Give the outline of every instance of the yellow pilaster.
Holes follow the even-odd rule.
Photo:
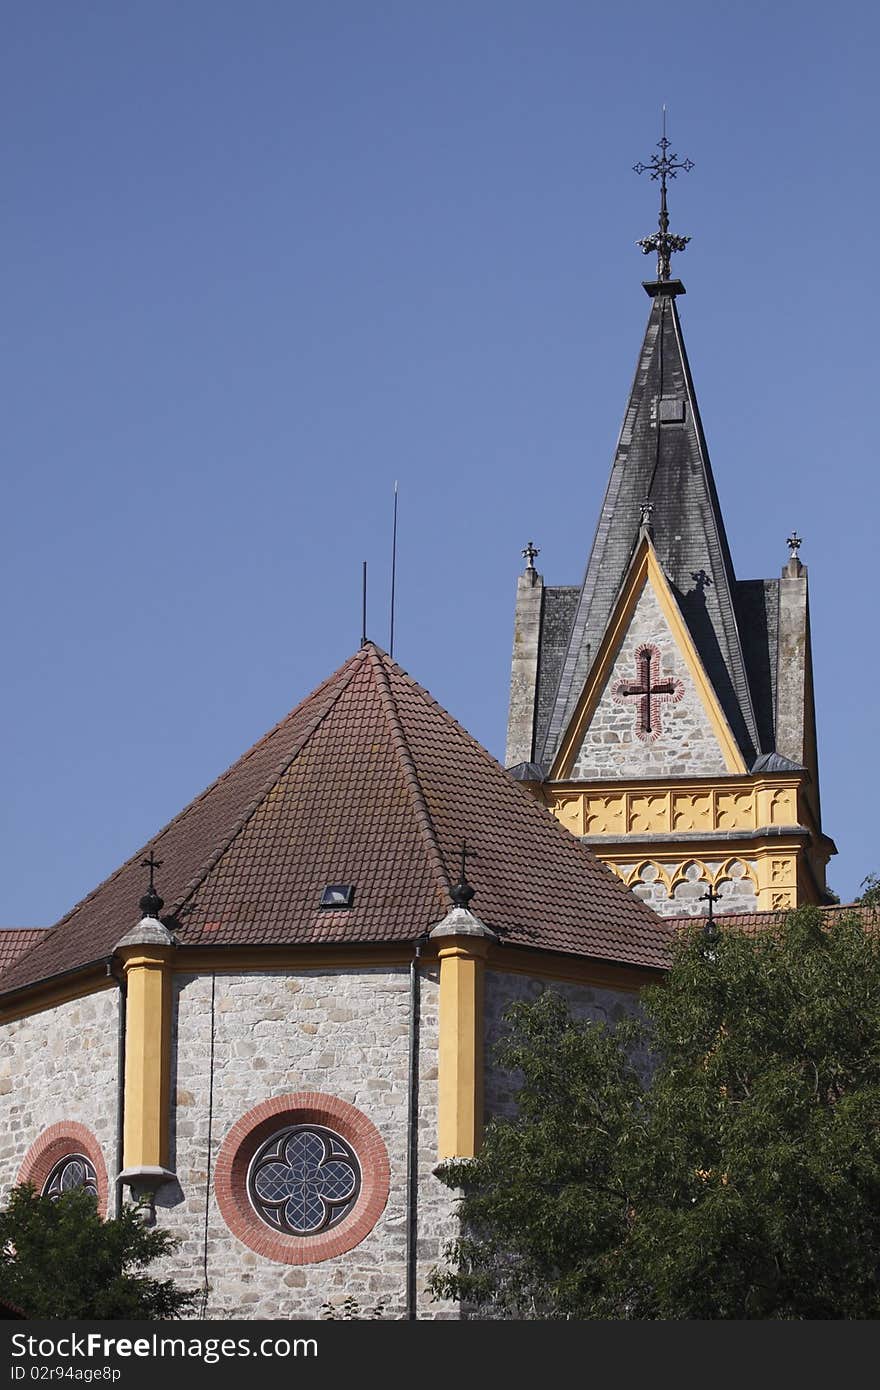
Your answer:
[[[440,966],[439,1031],[439,1100],[438,1149],[440,1159],[474,1157],[481,1143],[483,1123],[483,1008],[485,963],[490,942],[484,937],[476,936],[444,937],[437,943]]]
[[[168,1168],[171,1053],[171,963],[174,953],[173,947],[150,944],[134,946],[120,950],[126,976],[127,1000],[125,1051],[125,1098],[123,1136],[123,1170]]]
[[[759,848],[757,859],[758,893],[759,909],[769,911],[777,911],[798,907],[800,900],[798,881],[798,865],[799,847],[795,844],[779,840],[769,848]]]

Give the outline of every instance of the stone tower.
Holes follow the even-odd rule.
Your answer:
[[[652,301],[648,321],[583,584],[551,588],[536,569],[533,543],[523,552],[528,564],[518,580],[506,765],[628,884],[665,916],[705,912],[709,887],[721,895],[716,911],[776,909],[825,900],[825,866],[834,846],[821,830],[806,568],[798,557],[799,537],[789,537],[790,558],[777,579],[736,579],[676,307],[685,286],[669,274],[669,255],[687,240],[669,236],[663,180],[660,232],[642,244],[658,254],[658,278],[643,285]]]

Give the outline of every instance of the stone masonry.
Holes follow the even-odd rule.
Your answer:
[[[759,909],[757,890],[749,869],[754,873],[754,866],[740,859],[698,861],[690,859],[677,863],[660,865],[652,860],[646,860],[632,877],[631,866],[616,866],[618,872],[633,890],[661,916],[705,916],[709,905],[703,899],[711,882],[721,898],[714,905],[715,914],[753,912]]]
[[[581,1019],[587,1018],[613,1026],[624,1018],[639,1014],[638,994],[632,992],[612,990],[587,985],[551,982],[513,973],[490,970],[486,975],[484,1016],[486,1053],[485,1084],[485,1109],[487,1118],[494,1116],[507,1117],[515,1112],[515,1094],[520,1081],[517,1076],[502,1069],[493,1058],[494,1049],[505,1031],[504,1013],[514,1002],[535,1000],[548,989],[560,994],[566,1001],[574,1017]],[[641,1055],[636,1059],[644,1070],[649,1067],[648,1058]]]
[[[723,774],[727,771],[724,757],[683,657],[677,645],[652,587],[646,583],[599,699],[575,762],[572,775],[575,780],[660,777],[669,778]],[[645,643],[656,645],[661,654],[660,673],[662,681],[681,681],[683,690],[679,701],[658,700],[661,735],[652,741],[643,741],[637,735],[640,701],[638,697],[615,698],[614,689],[618,682],[640,683],[636,652]]]
[[[328,1303],[338,1308],[351,1294],[366,1317],[381,1303],[384,1318],[400,1318],[404,1311],[406,1266],[406,1157],[410,971],[404,966],[248,973],[174,974],[171,1164],[178,1180],[159,1189],[156,1202],[157,1223],[179,1237],[182,1244],[157,1272],[174,1277],[181,1287],[202,1292],[204,1263],[207,1256],[207,1301],[195,1313],[213,1319],[319,1319]],[[370,1233],[350,1251],[315,1264],[288,1265],[255,1253],[232,1234],[218,1208],[213,1180],[217,1154],[230,1127],[263,1100],[299,1091],[319,1092],[355,1105],[378,1128],[388,1152],[391,1174],[388,1204]],[[6,1025],[0,1029],[0,1182],[7,1193],[31,1144],[51,1125],[68,1119],[86,1125],[100,1143],[113,1189],[116,1153],[117,992],[113,988]],[[426,1287],[430,1271],[441,1262],[443,1245],[456,1234],[456,1197],[433,1173],[437,1160],[438,971],[429,965],[421,973],[419,1089],[417,1286],[420,1318],[459,1317],[456,1307],[433,1301]],[[487,971],[485,1016],[487,1114],[509,1112],[516,1083],[491,1060],[507,1006],[515,999],[535,998],[547,984],[512,972]],[[564,983],[555,986],[570,1002],[576,1015],[614,1022],[638,1009],[636,994]]]
[[[92,1131],[101,1147],[110,1181],[111,1205],[116,1166],[117,1042],[118,990],[114,987],[0,1026],[0,1200],[4,1200],[15,1181],[28,1149],[49,1126],[65,1121],[78,1121]]]
[[[348,1294],[356,1299],[364,1316],[381,1301],[385,1317],[401,1317],[405,1299],[407,1089],[410,997],[407,967],[217,975],[214,1009],[214,1063],[211,1162],[234,1122],[265,1098],[308,1089],[337,1097],[359,1108],[381,1132],[391,1163],[391,1186],[387,1207],[366,1239],[345,1254],[312,1265],[279,1264],[246,1248],[226,1227],[212,1189],[208,1203],[207,1255],[209,1291],[205,1315],[210,1318],[320,1318],[324,1304],[340,1305]],[[181,1284],[193,1287],[203,1266],[210,1081],[212,980],[209,975],[176,975],[175,992],[172,1158],[180,1187],[169,1185],[159,1192],[160,1223],[182,1238],[182,1246],[168,1267]],[[431,1172],[437,1161],[437,970],[422,972],[420,1028],[418,1278],[421,1317],[449,1316],[449,1309],[432,1302],[424,1284],[452,1230],[454,1196]]]

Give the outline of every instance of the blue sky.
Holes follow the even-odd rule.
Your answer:
[[[655,187],[630,167],[652,153],[665,100],[674,147],[697,167],[670,187],[672,229],[694,238],[675,266],[689,289],[680,311],[738,576],[777,575],[794,525],[810,572],[824,822],[840,848],[828,880],[847,899],[880,861],[876,830],[878,652],[875,561],[880,495],[875,437],[876,91],[877,9],[866,4],[752,4],[603,5],[567,0],[271,0],[46,1],[6,8],[2,64],[4,497],[0,526],[4,647],[1,923],[49,924],[138,847],[359,644],[361,560],[370,562],[370,635],[386,646],[392,482],[401,484],[396,657],[497,756],[503,756],[513,599],[522,545],[534,536],[548,583],[580,582],[649,306],[639,283],[650,268],[633,243],[656,225]]]

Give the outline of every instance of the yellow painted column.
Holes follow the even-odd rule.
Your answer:
[[[489,947],[489,933],[483,928],[486,934],[442,935],[437,942],[440,965],[439,1030],[439,1091],[438,1150],[440,1159],[473,1157],[480,1147],[483,1126],[484,1034],[483,1008],[485,963]]]
[[[123,1146],[123,1170],[124,1174],[141,1175],[168,1169],[171,1060],[171,964],[175,947],[156,941],[131,942],[134,932],[116,948],[125,972],[127,997],[126,1011]]]

